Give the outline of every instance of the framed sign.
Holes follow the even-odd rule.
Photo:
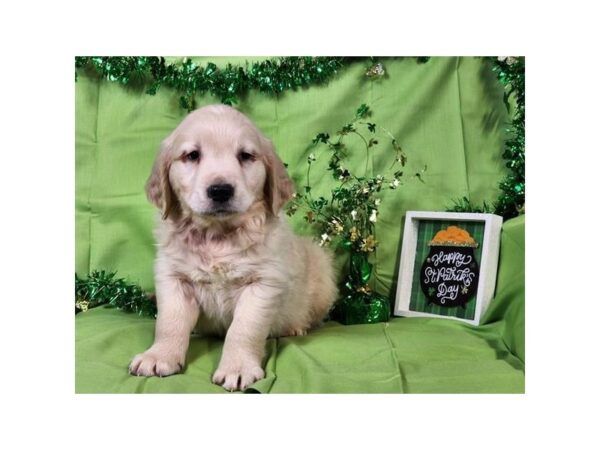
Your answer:
[[[497,272],[502,217],[490,214],[431,212],[408,211],[406,215],[406,219],[401,256],[394,314],[399,316],[416,317],[438,317],[458,320],[477,325],[493,296]]]

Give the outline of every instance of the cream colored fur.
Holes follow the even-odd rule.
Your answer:
[[[134,357],[129,369],[132,374],[143,376],[167,376],[183,370],[191,331],[225,336],[221,361],[211,380],[229,390],[242,389],[264,377],[263,362],[266,340],[270,336],[302,335],[320,323],[334,302],[337,292],[330,256],[316,244],[293,234],[280,211],[293,194],[293,185],[272,145],[246,117],[233,108],[214,104],[192,112],[163,143],[147,185],[148,198],[163,211],[156,232],[158,249],[155,267],[155,279],[158,311],[154,344],[145,352]],[[207,197],[207,188],[216,183],[230,183],[235,190],[225,213],[216,212],[212,200]],[[200,154],[198,161],[191,161],[188,156],[193,150]],[[248,154],[252,156],[248,161],[242,158]]]

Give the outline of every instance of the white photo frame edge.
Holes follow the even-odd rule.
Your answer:
[[[394,309],[394,316],[413,317],[422,317],[445,318],[459,321],[478,326],[483,313],[487,308],[494,294],[496,282],[500,243],[500,237],[503,218],[494,214],[480,213],[464,213],[421,211],[406,211],[404,230],[401,252],[397,288]],[[429,219],[484,222],[484,237],[482,245],[482,256],[480,264],[480,282],[477,289],[475,315],[473,319],[466,319],[450,316],[443,316],[422,312],[410,311],[409,309],[418,232],[418,220],[431,220]],[[487,255],[484,259],[483,255]]]

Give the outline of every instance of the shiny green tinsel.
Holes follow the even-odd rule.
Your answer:
[[[508,219],[524,213],[525,207],[525,57],[488,57],[493,69],[496,74],[500,83],[504,86],[504,101],[507,108],[512,114],[512,121],[510,127],[506,130],[510,138],[505,142],[504,151],[502,156],[510,173],[498,184],[502,193],[491,209],[485,202],[483,206],[473,205],[467,197],[454,202],[453,207],[449,210],[460,212],[493,212]]]
[[[76,70],[90,68],[106,79],[124,85],[141,84],[145,85],[147,94],[154,95],[162,85],[173,88],[180,94],[180,105],[189,111],[195,108],[195,94],[209,93],[218,97],[223,104],[235,104],[247,91],[256,90],[271,94],[278,94],[284,91],[324,83],[334,76],[347,62],[350,58],[338,57],[286,57],[271,59],[261,62],[248,64],[244,67],[229,64],[220,70],[214,63],[209,63],[204,66],[199,65],[187,58],[180,63],[167,64],[164,57],[75,57]]]
[[[156,303],[137,285],[129,283],[121,278],[115,278],[116,272],[94,271],[89,274],[87,278],[79,278],[75,273],[75,301],[76,313],[101,305],[109,305],[128,312],[133,312],[143,316],[156,317],[157,312]]]
[[[506,165],[510,171],[509,175],[499,183],[502,193],[495,207],[497,214],[501,215],[506,219],[524,212],[525,204],[525,57],[508,57],[506,58],[491,58],[493,62],[493,69],[501,83],[505,88],[505,102],[508,106],[509,97],[514,97],[514,107],[512,123],[509,132],[512,136],[505,144],[503,158],[507,161]]]

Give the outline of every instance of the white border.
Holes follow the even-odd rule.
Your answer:
[[[472,325],[479,325],[482,316],[490,302],[494,294],[497,272],[501,227],[503,221],[502,217],[492,214],[415,211],[407,211],[406,216],[398,278],[394,315],[408,317],[430,317],[456,320],[468,323]],[[419,220],[433,220],[447,220],[484,222],[485,226],[480,265],[480,277],[477,290],[475,315],[472,320],[449,316],[442,316],[429,313],[410,311],[409,309],[416,252]]]
[[[344,433],[356,418],[356,411],[377,412],[363,415],[365,428],[402,430],[402,446],[415,448],[443,446],[446,450],[474,448],[484,441],[489,448],[557,446],[586,447],[597,440],[596,421],[586,408],[597,396],[597,325],[600,303],[590,299],[587,284],[567,282],[572,277],[597,277],[595,264],[549,264],[547,243],[556,241],[555,231],[571,229],[574,215],[595,211],[598,165],[593,158],[593,143],[597,141],[597,105],[592,101],[600,59],[588,56],[596,50],[597,19],[592,2],[546,7],[541,21],[539,4],[507,1],[500,11],[496,3],[448,3],[345,3],[343,13],[336,1],[294,8],[292,20],[286,19],[280,5],[198,3],[140,7],[136,2],[111,4],[108,8],[95,8],[94,13],[55,2],[10,2],[11,19],[2,31],[13,40],[5,49],[7,60],[18,67],[54,67],[55,71],[7,70],[3,104],[11,114],[9,132],[3,134],[5,148],[23,149],[23,136],[44,140],[29,152],[36,162],[24,161],[24,151],[10,151],[3,154],[5,195],[5,235],[2,256],[9,268],[4,270],[3,298],[3,312],[6,337],[3,406],[12,413],[6,418],[2,442],[21,442],[21,446],[42,446],[53,438],[67,448],[85,441],[90,450],[105,450],[118,441],[122,447],[162,448],[189,444],[199,423],[203,426],[201,442],[206,445],[222,443],[265,446],[264,420],[268,419],[273,442],[288,442],[290,450],[314,445],[364,449],[391,446],[388,433]],[[67,313],[73,288],[73,235],[74,149],[72,55],[195,54],[228,55],[308,54],[459,55],[525,54],[527,58],[527,300],[527,395],[500,395],[397,394],[233,396],[209,395],[74,395],[73,390],[73,317]],[[450,439],[455,422],[437,422],[435,434],[422,417],[434,410],[438,416],[470,415],[470,440]],[[593,244],[557,246],[555,256],[586,262]],[[567,299],[584,302],[587,313],[566,318],[566,308],[547,308],[547,302],[560,304]],[[111,425],[98,434],[93,426],[72,426],[84,417],[111,417]],[[202,26],[181,27],[181,10],[189,17],[203,17]],[[122,33],[101,33],[107,22],[137,38],[124,40]],[[510,416],[510,425],[490,439],[490,425],[506,423]],[[561,126],[547,127],[556,121],[556,111],[571,112]],[[305,32],[307,24],[327,29],[329,34]],[[50,337],[53,345],[40,351],[40,336]],[[557,355],[567,355],[575,364],[557,364]],[[299,421],[308,425],[310,433],[297,433]],[[36,267],[24,243],[36,251]],[[227,16],[227,27],[210,18]],[[399,27],[398,19],[427,17],[427,27],[422,20],[403,20]],[[550,95],[567,86],[570,95]],[[51,207],[48,215],[38,209],[46,203]],[[157,412],[177,410],[181,414],[161,414],[158,420]],[[548,62],[555,62],[552,76],[548,76]],[[362,39],[356,39],[357,30],[367,30]],[[245,6],[253,8],[252,14],[239,10]],[[40,185],[46,200],[40,203]],[[45,89],[35,89],[43,80]],[[39,228],[30,232],[28,223]],[[511,32],[489,32],[509,28]]]

